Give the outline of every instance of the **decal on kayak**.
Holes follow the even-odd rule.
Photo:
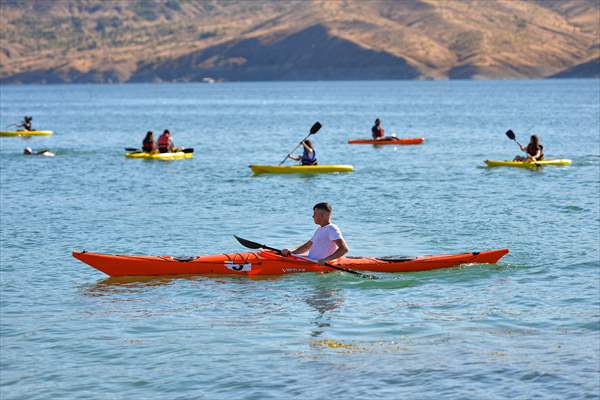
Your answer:
[[[241,264],[232,262],[233,261],[225,261],[224,264],[226,268],[234,271],[241,272],[247,272],[251,271],[252,267],[252,264],[250,263]]]
[[[290,267],[283,267],[282,270],[283,273],[299,273],[306,272],[306,269],[302,268]]]

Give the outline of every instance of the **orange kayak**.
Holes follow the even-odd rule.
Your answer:
[[[293,256],[284,257],[267,249],[256,252],[247,252],[188,257],[119,255],[72,251],[72,255],[79,260],[112,277],[123,276],[182,275],[192,274],[203,275],[217,274],[221,275],[228,274],[253,276],[258,275],[278,275],[311,272],[331,272],[332,269],[302,258]],[[453,267],[464,264],[493,264],[509,252],[508,248],[496,250],[447,255],[432,255],[416,257],[353,257],[341,258],[331,263],[344,268],[359,271],[390,272],[411,272]]]
[[[379,140],[369,139],[354,139],[348,140],[348,144],[363,144],[386,145],[414,145],[423,143],[425,139],[421,137],[413,138],[388,138],[383,139]]]

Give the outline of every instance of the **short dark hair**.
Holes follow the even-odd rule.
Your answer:
[[[313,210],[317,210],[317,209],[329,212],[330,214],[332,211],[332,207],[329,203],[323,202],[321,203],[317,203],[313,208]]]

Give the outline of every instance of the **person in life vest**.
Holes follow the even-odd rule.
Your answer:
[[[143,141],[142,148],[142,152],[152,153],[156,152],[156,144],[154,140],[154,135],[152,131],[148,131]]]
[[[332,206],[327,203],[318,203],[313,208],[313,222],[320,226],[315,232],[311,239],[294,250],[282,249],[281,254],[286,257],[291,254],[301,255],[308,251],[308,258],[317,262],[321,265],[341,257],[345,255],[348,251],[348,247],[338,226],[331,222]]]
[[[385,135],[384,130],[381,125],[381,121],[378,117],[375,121],[375,125],[373,126],[371,130],[373,139],[376,140],[380,140],[385,138]]]
[[[160,153],[163,153],[174,152],[178,150],[174,145],[171,135],[169,131],[165,129],[163,133],[160,136],[157,142],[157,146]]]
[[[544,156],[543,151],[543,146],[539,142],[539,137],[535,134],[531,136],[529,144],[525,147],[520,144],[520,149],[527,154],[526,157],[520,156],[516,156],[513,161],[539,161],[543,160]]]
[[[32,125],[32,117],[26,115],[25,117],[24,115],[23,121],[20,125],[20,129],[21,128],[27,131],[31,131],[33,130]]]
[[[289,157],[297,161],[301,161],[301,165],[317,165],[316,152],[312,143],[308,138],[301,143],[304,149],[302,157],[292,155]]]

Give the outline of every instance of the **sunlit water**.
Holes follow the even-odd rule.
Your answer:
[[[31,114],[35,127],[56,131],[51,138],[0,138],[1,194],[0,398],[4,399],[144,398],[149,399],[256,399],[541,398],[597,398],[600,388],[600,277],[599,273],[600,209],[600,80],[557,81],[343,82],[188,84],[165,85],[5,86],[0,87],[0,128]],[[328,201],[354,255],[420,255],[508,247],[512,251],[496,266],[477,265],[422,273],[381,275],[381,280],[369,281],[339,273],[258,279],[201,277],[114,280],[70,257],[73,249],[115,253],[197,255],[245,250],[231,236],[235,234],[276,247],[295,247],[309,238],[315,228],[311,218],[313,204]],[[277,164],[318,119],[324,126],[313,138],[320,164],[343,163],[355,165],[354,173],[310,176],[251,176],[248,163]],[[510,127],[524,144],[532,133],[539,133],[548,158],[572,158],[573,166],[534,171],[508,168],[484,169],[483,159],[511,159],[519,147],[503,134]],[[146,130],[173,132],[176,144],[195,148],[194,159],[169,162],[126,159],[122,148],[139,146]],[[377,148],[345,144],[349,138],[366,137],[375,117],[381,118],[387,133],[402,137],[425,136],[424,145]],[[53,149],[55,158],[22,156],[24,146]]]

